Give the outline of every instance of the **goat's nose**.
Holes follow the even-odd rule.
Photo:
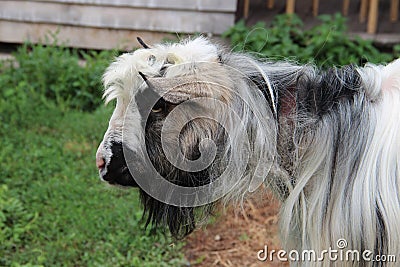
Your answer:
[[[105,165],[105,161],[103,156],[101,152],[100,153],[100,149],[101,145],[100,145],[97,151],[96,156],[96,165],[99,170],[100,170],[104,169]]]
[[[103,157],[97,158],[96,156],[96,165],[99,170],[100,170],[104,169],[105,165],[105,162]]]

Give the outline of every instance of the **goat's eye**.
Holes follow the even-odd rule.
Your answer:
[[[162,98],[160,98],[155,104],[152,108],[151,111],[153,114],[166,114],[172,111],[172,110],[175,106],[175,105],[167,101],[166,101]]]
[[[153,66],[156,60],[156,57],[154,55],[150,55],[148,58],[148,64],[149,66]]]
[[[151,112],[154,113],[160,113],[166,110],[167,109],[167,105],[165,101],[161,98],[155,103],[156,104],[152,107]]]
[[[159,113],[163,110],[162,109],[161,107],[154,107],[154,109],[153,107],[151,111],[154,113]]]

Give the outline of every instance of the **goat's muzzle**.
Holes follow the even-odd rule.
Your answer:
[[[123,147],[121,143],[114,143],[114,141],[111,145],[111,150],[112,154],[108,163],[105,159],[101,152],[100,147],[96,155],[96,164],[99,170],[99,175],[102,180],[107,182],[112,185],[118,185],[126,187],[137,187],[137,184],[130,172],[125,159],[123,151]]]

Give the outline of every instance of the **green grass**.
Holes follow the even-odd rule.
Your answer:
[[[3,65],[0,69],[1,81],[17,81],[16,77],[9,75],[20,75],[20,81],[4,83],[0,90],[0,138],[1,142],[0,157],[0,266],[182,266],[185,262],[181,250],[182,242],[172,243],[171,239],[160,234],[151,235],[141,221],[141,211],[136,190],[119,190],[108,187],[99,180],[95,164],[95,152],[105,130],[113,108],[101,106],[90,112],[84,112],[68,104],[68,98],[55,99],[42,94],[48,90],[35,91],[26,78],[30,73],[22,73],[21,69],[10,71],[9,66]],[[42,70],[37,63],[36,76]],[[101,89],[97,88],[97,93],[101,96]],[[61,68],[55,75],[61,75]],[[101,80],[99,75],[94,79]],[[54,61],[62,61],[60,57]]]

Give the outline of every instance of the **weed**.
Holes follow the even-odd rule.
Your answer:
[[[0,79],[0,97],[5,101],[13,100],[26,101],[36,97],[42,105],[48,106],[54,103],[61,110],[76,109],[88,111],[92,111],[101,104],[101,77],[106,67],[109,63],[111,59],[116,53],[115,51],[104,51],[100,52],[92,51],[87,52],[79,50],[66,48],[56,40],[56,35],[51,42],[48,37],[45,44],[36,44],[26,43],[20,47],[14,54],[15,61],[3,62],[1,69],[3,73]]]
[[[346,18],[339,14],[333,15],[322,15],[318,17],[321,23],[308,30],[304,29],[302,20],[296,15],[279,15],[275,17],[270,26],[267,27],[265,23],[260,22],[250,27],[246,26],[244,21],[240,21],[233,27],[224,33],[222,37],[229,38],[232,46],[235,51],[244,51],[251,52],[260,57],[266,57],[272,60],[289,59],[303,64],[311,62],[323,67],[338,65],[354,64],[361,65],[368,61],[373,63],[386,62],[391,60],[393,56],[386,53],[381,53],[378,49],[374,47],[372,41],[368,40],[364,40],[358,37],[350,38],[347,33]]]

